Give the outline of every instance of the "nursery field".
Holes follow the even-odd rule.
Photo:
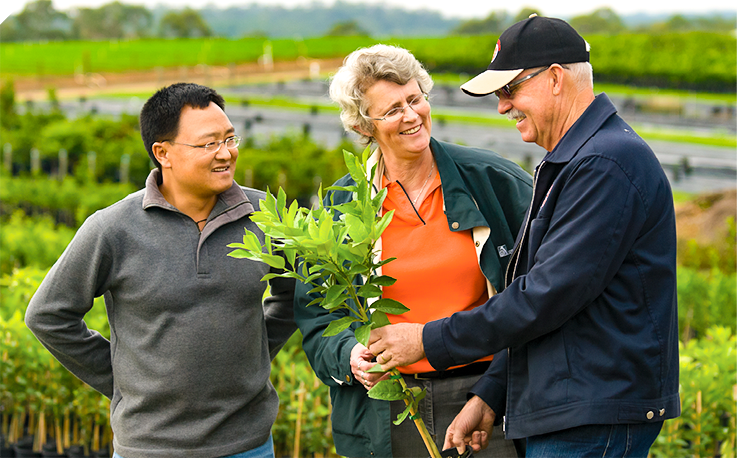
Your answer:
[[[41,78],[58,75],[113,73],[142,70],[205,66],[231,67],[245,63],[340,58],[358,48],[381,42],[399,45],[411,50],[429,71],[439,73],[461,73],[474,74],[482,71],[488,64],[498,37],[486,36],[456,36],[433,38],[414,38],[324,37],[305,39],[222,38],[194,39],[148,39],[117,41],[4,43],[0,50],[0,79]],[[727,33],[693,32],[689,33],[597,35],[585,37],[592,47],[592,62],[597,82],[734,93],[736,89],[736,37]]]
[[[136,120],[126,116],[116,119],[89,116],[75,120],[67,119],[58,112],[16,115],[12,110],[3,116],[2,139],[13,145],[5,150],[0,189],[0,350],[0,411],[2,415],[1,446],[47,451],[45,456],[109,456],[111,433],[108,423],[108,400],[69,374],[36,340],[22,323],[25,309],[39,283],[87,216],[140,188],[151,165],[135,132]],[[706,195],[687,195],[678,204],[680,229],[678,280],[682,417],[667,422],[651,453],[656,457],[709,456],[736,457],[736,222],[732,208],[735,192]],[[309,366],[296,334],[275,359],[271,378],[281,397],[280,413],[273,430],[277,456],[335,456],[330,434],[328,389],[320,383]],[[236,176],[239,181],[275,191],[281,186],[306,206],[320,183],[330,183],[345,172],[341,149],[354,149],[350,144],[328,149],[299,134],[280,136],[261,142],[248,138],[242,145]],[[99,298],[86,319],[89,326],[107,336],[109,331],[103,301]]]
[[[47,272],[88,216],[141,188],[152,165],[142,145],[135,116],[103,117],[91,113],[76,119],[67,118],[55,105],[54,89],[49,90],[51,110],[37,111],[31,103],[22,111],[16,103],[12,81],[39,81],[43,84],[64,77],[94,78],[96,74],[211,67],[233,68],[248,63],[270,67],[281,62],[309,62],[315,59],[339,59],[353,50],[379,42],[398,44],[411,50],[432,71],[454,75],[479,73],[488,64],[497,36],[377,39],[361,37],[301,39],[198,39],[80,42],[4,43],[0,50],[0,147],[3,153],[0,175],[0,457],[14,450],[34,456],[65,457],[111,457],[109,401],[70,374],[45,350],[24,325],[23,317],[29,301]],[[678,224],[678,283],[682,416],[666,423],[650,454],[654,457],[736,457],[736,374],[736,191],[676,196]],[[586,37],[593,47],[593,64],[598,82],[687,91],[708,91],[736,99],[736,38],[728,34],[703,33],[635,34]],[[346,172],[341,150],[360,151],[358,146],[345,141],[333,148],[322,146],[300,132],[242,140],[235,178],[241,184],[275,192],[281,187],[302,205],[307,207],[320,186],[328,186]],[[273,428],[275,454],[282,457],[336,457],[331,433],[329,392],[311,370],[296,333],[274,360],[271,379],[280,396],[280,414]],[[98,298],[85,320],[89,327],[110,336],[103,298]]]

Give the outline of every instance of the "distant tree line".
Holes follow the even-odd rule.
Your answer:
[[[202,17],[200,13],[190,8],[179,10],[170,10],[161,16],[156,23],[152,11],[143,6],[126,4],[118,1],[106,4],[98,8],[77,8],[68,14],[54,9],[51,0],[36,0],[27,4],[19,14],[11,16],[0,24],[0,41],[77,40],[96,40],[141,38],[154,36],[163,37],[203,37],[212,35],[212,31]]]
[[[241,7],[192,9],[188,7],[180,10],[168,9],[162,6],[154,9],[115,1],[96,8],[76,8],[68,12],[55,10],[51,0],[35,0],[25,5],[23,11],[6,19],[0,26],[0,41],[85,40],[127,39],[153,37],[204,37],[208,36],[237,37],[255,36],[276,37],[359,36],[391,37],[398,36],[498,35],[513,23],[541,11],[528,6],[513,16],[504,11],[485,11],[483,18],[461,20],[444,18],[440,13],[428,10],[412,11],[377,5],[353,4],[338,0],[333,5],[325,6],[316,3],[289,9],[281,7],[252,4]],[[600,8],[590,13],[569,18],[569,22],[582,34],[616,34],[626,32],[646,32],[727,31],[736,29],[736,13],[687,16],[678,14],[650,22],[628,21],[609,8]]]

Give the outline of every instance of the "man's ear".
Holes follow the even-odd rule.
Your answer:
[[[168,155],[168,147],[167,142],[155,142],[152,146],[152,150],[155,158],[160,164],[162,168],[170,168],[171,166],[170,161]]]
[[[549,69],[552,87],[551,87],[553,96],[556,96],[560,94],[562,90],[563,86],[565,73],[565,69],[558,64],[554,64]]]

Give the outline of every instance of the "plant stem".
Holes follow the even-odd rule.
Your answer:
[[[426,446],[431,458],[441,458],[441,456],[437,446],[427,429],[421,417],[418,417],[413,420]],[[390,370],[391,376],[398,376],[397,379],[401,385],[405,392],[408,388],[401,374],[397,369]],[[405,397],[404,401],[407,407],[410,405],[411,401]]]

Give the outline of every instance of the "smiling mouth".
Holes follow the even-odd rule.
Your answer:
[[[421,124],[411,129],[401,132],[401,134],[405,135],[409,135],[417,133],[420,130],[422,126]]]
[[[224,172],[229,170],[229,166],[225,166],[223,167],[214,168],[213,171],[214,172]]]

